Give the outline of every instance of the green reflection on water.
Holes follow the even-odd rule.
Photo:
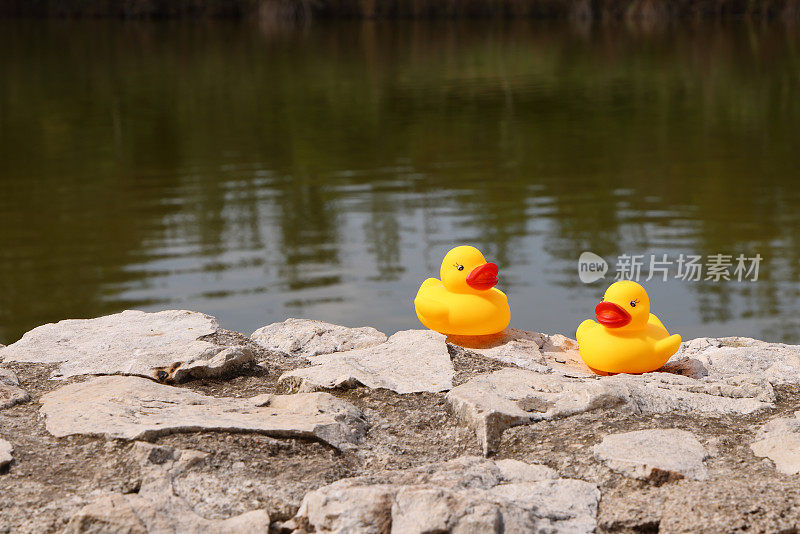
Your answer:
[[[35,325],[68,317],[90,317],[130,307],[199,309],[219,316],[227,327],[246,331],[290,315],[304,315],[351,324],[370,323],[388,331],[417,326],[409,305],[420,279],[436,272],[443,252],[459,242],[472,242],[501,267],[501,285],[512,297],[515,327],[571,333],[602,293],[600,285],[582,286],[574,265],[584,249],[612,260],[621,253],[760,253],[766,260],[757,284],[671,282],[654,286],[656,311],[691,334],[739,334],[797,341],[800,198],[798,191],[800,79],[799,34],[780,28],[737,26],[684,26],[653,33],[623,28],[582,28],[534,23],[338,23],[279,30],[226,22],[159,23],[3,21],[0,30],[0,189],[0,342],[10,342]]]

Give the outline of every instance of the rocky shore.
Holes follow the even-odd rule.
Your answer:
[[[658,372],[642,375],[595,376],[581,363],[574,339],[513,329],[491,338],[450,338],[425,330],[402,331],[388,337],[372,328],[350,328],[297,318],[263,327],[250,336],[221,329],[214,318],[191,311],[127,312],[90,320],[69,320],[36,328],[0,352],[0,532],[319,532],[413,533],[418,532],[795,532],[800,526],[800,347],[742,338],[692,339]]]

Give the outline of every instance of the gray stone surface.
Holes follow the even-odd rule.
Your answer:
[[[722,378],[739,375],[747,375],[765,379],[774,385],[791,384],[800,384],[800,346],[766,342],[750,338],[740,337],[728,337],[726,338],[699,338],[688,341],[671,360],[676,362],[689,360],[694,367],[694,373],[686,373],[695,377],[708,376],[712,378]]]
[[[494,465],[499,469],[501,478],[504,483],[514,483],[555,479],[559,478],[558,473],[553,469],[547,466],[540,464],[530,464],[519,460],[511,459],[494,460]]]
[[[630,477],[646,480],[656,479],[666,476],[671,479],[684,478],[703,480],[707,478],[708,474],[703,462],[708,456],[703,446],[692,433],[677,429],[651,429],[614,434],[605,436],[601,442],[593,447],[595,457],[613,470]]]
[[[316,320],[290,318],[285,321],[271,324],[258,329],[251,334],[251,339],[261,346],[269,350],[281,352],[293,356],[308,357],[370,347],[384,343],[387,339],[386,335],[371,327],[350,328]]]
[[[790,438],[771,446],[775,451],[760,451],[757,442],[774,438],[775,432],[755,432],[772,418],[783,417],[787,407],[800,405],[800,388],[780,386],[778,404],[766,379],[708,373],[701,379],[690,379],[700,360],[686,359],[669,368],[672,373],[594,378],[559,371],[544,357],[545,371],[524,373],[541,377],[541,381],[523,380],[518,397],[509,396],[503,383],[486,395],[498,395],[529,416],[537,411],[545,420],[507,430],[497,448],[499,458],[488,473],[471,465],[443,466],[456,457],[482,454],[474,431],[459,423],[442,393],[397,394],[385,388],[335,392],[355,405],[371,421],[370,431],[355,450],[341,452],[317,440],[283,439],[252,432],[190,432],[159,436],[156,443],[176,451],[201,450],[209,455],[171,478],[170,492],[148,494],[149,466],[140,471],[130,440],[83,437],[55,438],[37,416],[39,404],[30,402],[0,412],[0,436],[15,446],[14,463],[0,477],[0,532],[62,532],[69,518],[75,518],[70,528],[101,531],[179,531],[183,529],[212,530],[246,520],[243,530],[264,531],[265,515],[244,515],[263,510],[273,519],[272,532],[296,515],[304,498],[321,489],[334,497],[308,509],[320,532],[351,521],[351,531],[387,528],[390,523],[405,530],[488,531],[508,523],[507,531],[562,531],[589,530],[580,488],[602,489],[602,505],[597,510],[597,532],[787,532],[800,523],[800,486],[795,475],[786,476],[754,452],[790,455],[799,448]],[[673,427],[694,433],[714,457],[704,462],[709,477],[664,484],[679,473],[652,468],[648,484],[633,480],[597,460],[590,448],[606,435]],[[247,373],[232,380],[202,380],[191,383],[191,391],[237,403],[231,417],[256,394],[276,393],[277,369],[306,364],[305,359],[276,354],[275,364],[261,372]],[[125,390],[117,401],[97,402],[90,397],[80,411],[108,413],[108,403],[116,406],[112,419],[125,421],[167,413],[152,395],[130,406]],[[465,356],[451,349],[457,382],[488,379],[490,373],[510,364],[476,354]],[[48,380],[53,366],[12,364],[11,368],[35,398],[62,385]],[[156,451],[151,462],[166,465],[181,458]],[[332,482],[357,476],[362,482],[333,491]],[[294,529],[316,529],[299,514]],[[174,406],[166,420],[172,425],[184,408]],[[485,420],[495,423],[506,415],[501,410]]]
[[[0,439],[0,472],[6,469],[7,466],[11,463],[13,459],[12,455],[13,451],[12,445],[6,440]]]
[[[527,466],[515,461],[494,462],[476,457],[461,457],[444,463],[403,470],[387,471],[370,476],[343,479],[308,493],[304,499],[296,516],[284,526],[298,533],[310,530],[319,533],[346,532],[372,533],[393,532],[593,532],[596,525],[596,516],[600,493],[595,485],[578,480],[558,478],[553,470],[540,466]]]
[[[15,373],[7,369],[0,368],[0,410],[10,407],[23,402],[27,402],[30,398],[29,394],[19,386],[19,381]]]
[[[439,392],[452,388],[454,369],[443,335],[427,330],[409,330],[396,333],[385,343],[368,348],[314,357],[315,366],[289,371],[281,376],[279,382],[286,391],[311,391],[355,386],[360,384],[372,389],[383,388],[399,393],[426,392]]]
[[[0,383],[4,383],[10,385],[19,386],[19,380],[16,374],[12,371],[8,369],[0,368]]]
[[[181,381],[190,378],[215,377],[230,373],[254,361],[254,355],[247,347],[220,345],[200,338],[220,332],[220,328],[215,318],[201,313],[181,310],[169,310],[156,313],[129,310],[116,314],[88,320],[66,320],[38,327],[26,333],[19,341],[0,350],[0,362],[61,363],[53,378],[61,378],[91,374],[99,375],[112,374],[134,375],[172,381]]]
[[[773,461],[777,470],[782,473],[789,474],[800,474],[800,412],[796,412],[794,418],[777,418],[768,422],[759,429],[757,440],[750,445],[754,454],[761,457],[766,457]]]
[[[195,512],[187,501],[177,493],[173,483],[174,479],[204,460],[208,454],[190,450],[176,450],[166,447],[159,447],[144,443],[137,443],[137,455],[142,468],[142,482],[138,492],[126,494],[118,493],[107,493],[83,508],[69,520],[66,533],[147,533],[170,532],[233,534],[237,533],[268,532],[270,519],[265,510],[255,510],[226,519],[207,519]]]
[[[347,402],[325,393],[311,393],[292,395],[261,395],[249,398],[211,397],[186,389],[160,384],[139,377],[105,376],[62,387],[41,397],[41,412],[46,418],[46,429],[55,436],[60,437],[77,434],[126,439],[150,439],[172,433],[203,431],[255,432],[278,437],[293,437],[317,439],[338,448],[354,446],[363,439],[367,425],[360,411]]]
[[[657,413],[690,412],[713,415],[728,414],[747,414],[772,406],[775,400],[774,391],[767,381],[740,377],[731,377],[725,381],[701,380],[665,373],[584,378],[553,374],[543,374],[521,369],[506,368],[487,375],[479,376],[451,390],[447,395],[447,400],[457,417],[475,430],[486,454],[494,450],[503,431],[512,426],[559,418],[603,408],[625,409],[633,412]]]
[[[580,376],[588,376],[593,374],[581,360],[576,341],[561,335],[552,335],[509,328],[497,334],[484,336],[447,336],[447,343],[451,348],[542,373],[552,372]]]
[[[197,380],[187,388],[170,387],[139,377],[107,376],[65,386],[48,380],[54,365],[1,364],[17,374],[0,372],[0,385],[23,385],[43,406],[30,401],[0,412],[0,436],[15,447],[13,463],[0,471],[0,532],[64,532],[106,532],[313,532],[495,532],[582,532],[594,529],[598,532],[789,532],[800,523],[800,418],[785,414],[787,407],[800,406],[800,388],[793,386],[794,347],[739,339],[692,341],[658,373],[596,377],[582,369],[573,339],[511,330],[501,336],[465,347],[435,334],[385,353],[387,343],[334,354],[304,357],[257,349],[254,342],[224,331],[199,339],[216,346],[247,345],[266,361],[264,366],[230,380]],[[340,385],[366,380],[372,387],[326,394],[274,395],[291,385],[287,378],[278,388],[278,376],[310,362],[346,364]],[[445,352],[452,357],[457,387],[449,392],[394,393],[427,385],[430,373],[416,368],[432,348],[450,378]],[[492,446],[501,461],[466,456],[487,453]],[[157,439],[157,446],[130,441],[135,436]],[[326,443],[339,443],[353,450],[338,451]],[[74,431],[83,435],[72,438],[57,437]],[[283,439],[286,435],[315,439]],[[702,461],[706,449],[714,456]]]

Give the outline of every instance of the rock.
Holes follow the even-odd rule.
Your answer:
[[[427,330],[409,330],[396,333],[385,343],[368,348],[314,357],[315,366],[289,371],[280,377],[279,382],[286,391],[311,391],[363,385],[370,388],[384,388],[399,393],[428,392],[439,392],[452,388],[454,369],[443,335]]]
[[[675,429],[650,429],[609,435],[604,437],[602,442],[593,447],[595,457],[603,462],[612,470],[633,478],[658,481],[686,478],[704,480],[708,476],[703,460],[709,456],[702,445],[691,432]]]
[[[658,371],[685,376],[698,379],[708,376],[708,370],[701,362],[693,358],[681,356],[674,357],[661,367]]]
[[[40,400],[47,430],[56,437],[79,434],[132,440],[137,439],[147,440],[168,434],[201,431],[252,432],[280,437],[314,438],[338,448],[352,447],[363,439],[367,426],[362,413],[350,404],[325,393],[311,393],[292,395],[260,395],[252,398],[210,397],[186,389],[160,384],[138,377],[107,376],[65,386],[43,396]]]
[[[0,368],[0,409],[5,409],[20,403],[27,402],[30,398],[29,394],[23,389],[19,387],[19,382],[17,376],[10,370]]]
[[[497,334],[481,336],[464,336],[448,335],[446,341],[451,348],[493,359],[516,366],[541,372],[549,372],[549,368],[541,352],[541,347],[544,343],[545,335],[537,333],[525,331],[512,328],[508,328]]]
[[[456,416],[475,431],[486,455],[494,450],[504,429],[540,420],[562,417],[605,406],[615,406],[623,403],[624,392],[619,388],[610,388],[596,380],[581,381],[551,374],[541,374],[526,370],[509,368],[475,378],[451,390],[446,398]]]
[[[387,336],[372,327],[350,328],[315,320],[290,318],[285,321],[271,324],[258,329],[251,335],[251,339],[261,346],[269,350],[281,352],[293,356],[308,357],[370,347],[386,342]]]
[[[595,485],[582,481],[558,478],[554,471],[542,466],[526,466],[515,460],[496,462],[475,457],[462,457],[440,464],[432,464],[412,469],[385,471],[369,476],[343,479],[308,493],[295,517],[283,526],[296,532],[314,531],[318,533],[347,532],[380,533],[391,532],[592,532],[596,527],[595,521],[600,493]]]
[[[11,444],[7,441],[0,439],[0,472],[3,472],[13,460],[12,456],[13,448]]]
[[[19,381],[15,373],[8,369],[0,368],[0,383],[4,383],[8,385],[19,386]]]
[[[254,354],[245,346],[227,346],[201,339],[221,331],[216,319],[202,313],[180,310],[169,310],[156,313],[129,310],[117,314],[86,320],[66,320],[38,327],[26,333],[19,341],[0,350],[0,362],[62,363],[52,377],[59,378],[90,374],[99,375],[112,374],[133,375],[178,382],[191,378],[215,377],[230,373],[254,361]]]
[[[494,462],[497,467],[500,471],[500,475],[504,482],[509,483],[514,483],[530,481],[536,481],[548,479],[555,479],[559,478],[557,472],[552,468],[539,464],[530,464],[514,459],[502,459]]]
[[[768,380],[772,385],[800,384],[800,346],[766,342],[744,337],[728,337],[724,338],[697,338],[685,343],[682,349],[671,360],[691,359],[696,362],[697,371],[695,377],[704,376],[703,372],[713,378],[722,378],[739,375],[747,375]]]
[[[725,381],[701,380],[665,373],[578,378],[557,374],[542,374],[520,369],[506,368],[487,375],[477,377],[451,390],[446,397],[456,416],[475,430],[486,455],[496,448],[503,430],[512,426],[559,418],[602,408],[611,408],[639,413],[669,413],[675,411],[692,412],[714,415],[738,413],[750,413],[772,406],[775,400],[773,388],[766,381],[750,379],[746,377],[732,377]]]
[[[758,434],[759,439],[750,445],[754,454],[761,457],[767,457],[773,461],[777,470],[782,473],[789,474],[800,474],[800,411],[797,411],[794,418],[778,418],[770,421],[761,427]]]
[[[598,378],[606,383],[623,385],[627,390],[626,404],[636,413],[668,413],[677,412],[704,414],[712,416],[731,414],[749,414],[774,406],[776,398],[772,386],[765,380],[746,376],[729,376],[725,380],[697,379],[661,372],[656,372],[640,375],[618,375]]]
[[[685,343],[680,351],[658,371],[699,379],[705,377],[722,379],[744,375],[767,380],[773,385],[790,384],[800,384],[800,346],[765,342],[749,338],[737,337],[722,338],[698,338]],[[448,336],[447,341],[451,349],[477,355],[541,373],[554,373],[582,377],[595,375],[581,360],[576,341],[559,334],[551,335],[509,328],[498,334],[487,336]]]
[[[447,343],[454,350],[463,351],[542,373],[558,372],[558,373],[581,376],[589,376],[593,374],[580,358],[577,342],[562,335],[550,335],[510,328],[500,333],[484,336],[447,336]]]
[[[222,534],[260,532],[268,532],[270,519],[265,510],[255,510],[227,519],[214,520],[201,517],[175,490],[173,480],[205,458],[206,454],[189,450],[176,450],[166,447],[157,447],[149,444],[137,443],[137,455],[142,466],[142,483],[138,493],[125,494],[111,493],[103,496],[82,509],[70,519],[66,531],[70,533],[114,533],[119,532],[136,533],[161,532],[218,533]]]

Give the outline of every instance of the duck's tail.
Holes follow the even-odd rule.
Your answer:
[[[655,343],[655,349],[656,353],[662,355],[666,359],[667,359],[677,352],[680,347],[682,340],[680,335],[674,334]]]

